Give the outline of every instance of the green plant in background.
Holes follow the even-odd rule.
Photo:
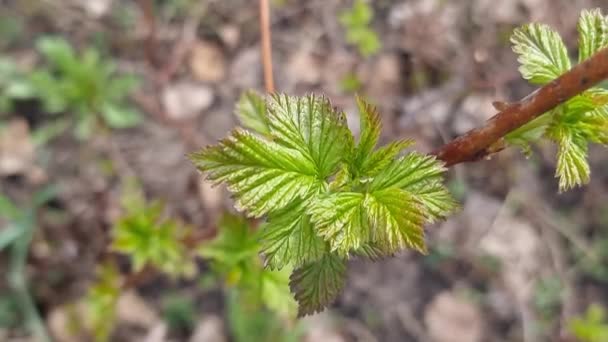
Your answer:
[[[214,181],[227,183],[229,190],[235,194],[237,207],[254,217],[267,216],[268,220],[261,228],[260,246],[268,268],[279,270],[295,267],[289,284],[299,304],[299,314],[303,315],[319,311],[337,296],[343,284],[347,259],[354,254],[375,258],[409,248],[426,251],[423,235],[423,223],[436,221],[453,211],[457,206],[442,183],[444,168],[434,157],[414,152],[400,156],[401,152],[412,144],[411,140],[401,140],[376,149],[381,127],[379,114],[373,106],[359,100],[362,132],[358,144],[348,129],[343,113],[334,109],[326,98],[311,96],[298,98],[275,94],[264,106],[243,106],[242,102],[251,102],[249,93],[241,101],[239,114],[245,126],[255,131],[238,128],[226,139],[191,156],[194,163]],[[253,117],[261,118],[254,126],[249,120]],[[255,115],[242,109],[259,110]],[[254,102],[263,103],[265,99],[259,98]]]
[[[297,329],[287,329],[286,324],[295,314],[297,306],[290,293],[289,286],[289,268],[279,271],[268,270],[264,268],[259,255],[259,232],[254,232],[248,223],[243,217],[226,214],[218,225],[218,234],[212,241],[202,244],[198,249],[199,255],[210,261],[212,270],[215,275],[224,280],[229,289],[227,296],[227,312],[232,334],[237,341],[286,341],[297,337]]]
[[[7,225],[0,233],[0,251],[8,250],[8,270],[6,276],[11,292],[6,296],[2,295],[0,301],[2,310],[15,310],[17,311],[0,312],[0,316],[8,323],[21,322],[34,336],[39,341],[50,341],[43,322],[32,298],[26,276],[26,266],[29,247],[34,235],[36,224],[36,216],[39,209],[54,196],[54,188],[48,187],[34,194],[28,206],[21,208],[16,205],[7,197],[0,195],[0,217],[6,220]]]
[[[608,90],[598,87],[590,89],[507,135],[506,140],[511,144],[522,147],[528,154],[530,150],[530,143],[546,138],[558,145],[556,177],[559,177],[559,190],[563,191],[589,182],[590,170],[587,160],[588,145],[592,143],[604,145],[608,145]],[[511,40],[514,45],[514,51],[519,54],[520,70],[522,76],[533,84],[544,85],[566,72],[572,67],[567,50],[559,34],[546,25],[538,24],[529,24],[515,30]],[[579,37],[579,63],[585,60],[602,48],[608,46],[608,19],[602,15],[600,9],[589,11],[583,11],[578,24]]]
[[[370,26],[374,14],[373,9],[368,3],[363,0],[355,0],[351,8],[341,13],[339,17],[339,20],[346,32],[346,38],[347,42],[357,47],[358,51],[365,57],[369,57],[377,53],[381,47],[381,42],[377,35]]]
[[[342,78],[341,83],[340,81],[341,90],[346,93],[355,93],[361,89],[362,85],[362,83],[358,76],[354,73],[349,73]]]
[[[195,271],[195,266],[189,255],[183,240],[190,229],[173,219],[163,216],[164,207],[162,202],[154,201],[150,203],[146,201],[142,192],[138,185],[134,183],[127,186],[122,198],[123,216],[119,218],[112,228],[112,250],[126,254],[131,258],[135,272],[142,270],[144,266],[149,265],[154,267],[171,276],[192,275]]]
[[[95,341],[100,342],[108,341],[116,323],[116,307],[121,291],[121,286],[122,280],[119,272],[114,264],[110,263],[106,263],[101,265],[98,270],[98,280],[89,289],[82,301],[86,309],[87,314],[83,323],[86,330],[92,333]]]
[[[570,321],[570,330],[575,337],[582,342],[601,342],[608,341],[608,322],[606,318],[606,312],[600,305],[595,304],[590,306],[584,316],[575,318]]]
[[[608,235],[604,232],[599,232],[597,236],[593,237],[590,242],[589,249],[585,250],[577,251],[576,256],[578,257],[582,271],[599,281],[606,283],[608,283]]]
[[[561,301],[561,297],[563,289],[560,279],[554,276],[552,277],[545,277],[538,280],[534,293],[533,301],[535,307],[543,317],[548,318],[552,317],[558,311]]]
[[[163,298],[162,303],[163,309],[162,314],[170,329],[174,331],[191,331],[196,323],[197,313],[195,304],[190,296],[179,294],[169,294]]]
[[[77,54],[67,41],[61,38],[46,38],[40,39],[37,43],[37,47],[48,63],[48,67],[39,69],[33,72],[29,80],[35,89],[37,97],[41,99],[45,110],[50,113],[55,113],[68,111],[76,117],[75,132],[76,137],[83,139],[88,138],[101,122],[111,128],[129,128],[141,122],[141,114],[127,103],[127,95],[137,84],[135,77],[118,75],[114,64],[107,60],[103,59],[98,50],[91,48],[85,49],[81,54]]]
[[[13,61],[7,58],[0,58],[0,115],[10,112],[13,108],[13,101],[18,100],[26,100],[35,97],[35,90],[31,84],[26,78]]]

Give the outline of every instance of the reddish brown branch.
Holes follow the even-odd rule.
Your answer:
[[[534,119],[595,85],[608,77],[608,48],[604,48],[586,61],[576,66],[558,78],[519,101],[511,104],[502,104],[498,107],[504,108],[487,122],[485,126],[473,130],[459,137],[436,150],[432,153],[449,166],[463,162],[476,161],[501,149],[502,140],[504,136]]]
[[[262,56],[264,78],[265,88],[268,93],[272,93],[275,91],[273,75],[272,62],[271,41],[270,18],[270,9],[268,0],[260,0],[259,3],[260,25]]]

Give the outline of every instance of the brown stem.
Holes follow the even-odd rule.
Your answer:
[[[268,93],[272,93],[275,91],[273,75],[272,62],[271,41],[270,18],[270,8],[268,0],[259,0],[260,28],[262,44],[262,57],[265,88]]]
[[[511,104],[500,103],[501,111],[486,122],[485,126],[472,130],[448,143],[432,153],[449,166],[464,162],[476,161],[501,149],[501,143],[504,136],[511,132],[595,85],[608,77],[608,47],[601,50],[584,62],[576,66],[558,78],[519,101]]]

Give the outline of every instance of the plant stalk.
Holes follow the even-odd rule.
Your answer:
[[[264,80],[266,92],[271,93],[275,92],[274,80],[273,76],[272,57],[271,32],[270,25],[270,8],[268,0],[260,0],[259,3],[260,27],[261,39],[261,43]]]

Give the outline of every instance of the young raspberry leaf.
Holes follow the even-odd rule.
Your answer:
[[[313,164],[319,179],[325,179],[333,173],[348,151],[349,142],[352,136],[346,125],[344,113],[338,111],[332,108],[331,104],[327,98],[311,95],[304,97],[293,97],[285,95],[273,95],[269,105],[269,114],[271,134],[279,144],[298,151]]]
[[[583,10],[578,23],[579,41],[579,63],[587,59],[601,49],[608,46],[608,19],[602,15],[601,10],[599,9],[587,10]]]
[[[578,132],[570,127],[563,125],[558,125],[551,128],[550,135],[558,144],[558,149],[556,175],[559,179],[559,186],[560,192],[567,190],[576,186],[588,183],[590,179],[590,169],[586,159],[588,147],[585,138]]]
[[[373,191],[385,189],[393,187],[408,189],[407,188],[425,180],[435,179],[442,176],[446,169],[434,156],[426,155],[417,152],[413,152],[394,161],[379,173],[373,180],[370,185],[370,190]]]
[[[454,199],[443,183],[442,177],[435,177],[434,179],[430,179],[407,186],[406,187],[407,191],[413,195],[422,205],[422,210],[428,223],[433,223],[446,217],[452,213],[458,208],[458,204]]]
[[[298,316],[301,317],[321,311],[335,299],[343,287],[346,270],[346,265],[344,260],[340,257],[334,254],[325,254],[321,259],[303,266],[295,270],[292,274],[290,280],[290,287],[299,305],[298,312]]]
[[[270,215],[267,222],[261,227],[261,252],[265,255],[267,268],[276,269],[281,269],[285,266],[290,264],[296,267],[312,262],[320,258],[325,250],[325,243],[314,231],[310,221],[310,217],[305,211],[305,203],[296,201],[282,210]]]
[[[422,226],[424,222],[424,216],[415,198],[403,190],[393,188],[365,194],[352,192],[331,194],[315,202],[310,209],[312,219],[319,234],[330,243],[331,250],[345,256],[354,250],[358,250],[367,244],[374,243],[384,250],[385,254],[408,248],[412,248],[424,252],[426,250],[424,242]]]
[[[356,170],[360,170],[362,167],[365,161],[374,150],[379,138],[381,130],[381,126],[380,115],[377,108],[364,101],[361,97],[357,97],[357,103],[359,111],[361,135],[358,144],[354,150],[353,158],[351,163],[355,166]]]
[[[243,126],[263,135],[269,135],[270,131],[269,122],[267,114],[267,109],[266,100],[260,95],[253,91],[246,91],[241,96],[237,104],[235,113]]]
[[[553,118],[551,112],[542,115],[506,135],[505,140],[511,145],[519,147],[527,157],[532,154],[531,146],[530,144],[539,140],[544,136]]]
[[[375,191],[383,189],[398,188],[405,190],[414,197],[427,221],[431,223],[444,218],[454,211],[458,206],[447,189],[443,184],[443,174],[446,170],[444,166],[433,156],[424,155],[416,152],[412,152],[401,158],[396,160],[379,173],[370,184],[370,190]]]
[[[246,210],[254,217],[259,217],[273,211],[283,208],[296,199],[306,197],[313,191],[318,191],[324,184],[319,178],[315,164],[308,158],[298,151],[261,138],[249,132],[237,128],[228,138],[221,141],[218,145],[205,148],[201,151],[192,155],[191,158],[199,170],[208,174],[208,178],[217,182],[226,182],[230,191],[235,195],[237,209]]]
[[[608,145],[608,106],[604,106],[588,112],[583,116],[578,124],[585,133],[589,141],[599,144]]]
[[[559,34],[546,25],[533,23],[517,28],[514,32],[510,40],[514,44],[513,51],[519,55],[518,61],[522,64],[519,69],[523,78],[529,80],[531,83],[541,85],[548,83],[561,75],[570,69],[571,65],[567,50]]]
[[[375,176],[393,162],[396,157],[405,149],[414,144],[413,139],[400,139],[379,148],[371,153],[363,162],[359,172],[361,176],[366,176],[371,177]]]
[[[310,211],[315,228],[322,237],[329,242],[332,251],[337,251],[342,255],[347,255],[351,249],[357,249],[370,240],[371,236],[371,224],[367,219],[365,206],[370,204],[364,203],[367,194],[351,192],[344,192],[330,194],[313,202],[311,206]]]

